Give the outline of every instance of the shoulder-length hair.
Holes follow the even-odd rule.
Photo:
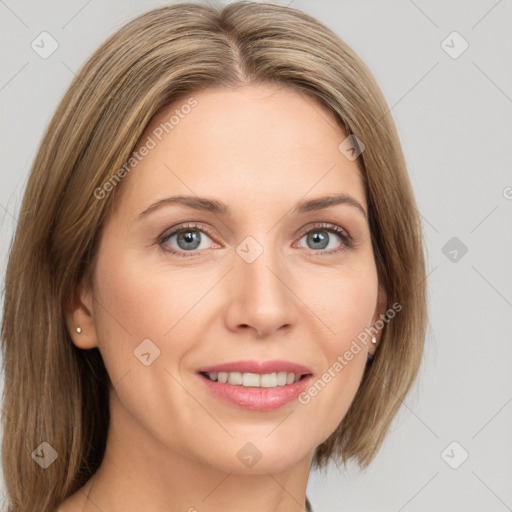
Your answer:
[[[50,511],[86,483],[98,468],[104,453],[109,422],[108,376],[98,349],[81,350],[73,344],[63,315],[78,283],[89,278],[101,226],[122,183],[99,200],[97,191],[116,174],[131,155],[150,120],[165,107],[209,87],[234,87],[254,83],[270,83],[285,86],[320,101],[334,116],[345,135],[355,135],[366,147],[357,162],[366,193],[370,228],[380,287],[385,288],[388,304],[401,304],[401,312],[385,324],[375,357],[369,361],[355,399],[336,431],[316,449],[314,464],[321,469],[331,459],[338,462],[353,458],[364,468],[373,459],[392,420],[417,375],[421,360],[427,321],[425,271],[421,225],[396,129],[387,105],[370,71],[339,37],[316,19],[298,10],[271,4],[240,2],[219,9],[196,3],[174,4],[149,11],[127,23],[98,48],[79,71],[59,105],[43,137],[29,177],[10,254],[6,276],[3,321],[1,337],[5,378],[2,457],[5,486],[17,512]],[[42,442],[50,443],[59,458],[45,470],[31,456]]]

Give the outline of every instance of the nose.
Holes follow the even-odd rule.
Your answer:
[[[233,270],[230,275],[229,297],[226,312],[226,322],[229,329],[235,331],[251,331],[261,338],[267,337],[277,334],[283,334],[291,329],[297,318],[296,296],[293,292],[293,286],[291,274],[286,268],[285,264],[268,250],[264,250],[262,254],[254,261],[250,263],[240,257],[236,256]]]

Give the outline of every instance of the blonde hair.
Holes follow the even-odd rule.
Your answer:
[[[63,314],[79,281],[89,278],[99,232],[122,183],[99,201],[95,195],[131,155],[151,118],[168,105],[210,87],[235,87],[251,83],[270,83],[291,88],[321,102],[333,115],[346,135],[353,134],[366,146],[357,161],[366,190],[371,236],[380,285],[386,290],[388,304],[398,303],[403,310],[384,326],[375,359],[369,361],[353,404],[335,432],[316,450],[314,464],[324,468],[329,460],[344,461],[354,457],[363,468],[373,459],[398,408],[416,377],[421,361],[426,325],[426,286],[421,226],[396,129],[385,101],[369,70],[346,44],[328,28],[302,11],[272,4],[240,2],[218,9],[203,4],[185,3],[156,8],[130,21],[101,45],[80,70],[59,105],[43,137],[28,180],[6,273],[3,322],[1,334],[5,379],[4,394],[2,458],[5,484],[15,511],[50,511],[85,484],[102,462],[109,422],[108,376],[98,349],[80,350],[72,343]],[[30,454],[43,442],[47,442],[58,452],[58,459],[45,470],[35,463]]]

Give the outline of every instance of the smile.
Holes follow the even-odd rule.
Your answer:
[[[274,410],[284,406],[295,400],[300,393],[306,389],[312,379],[312,371],[307,367],[297,364],[284,361],[239,361],[199,369],[198,374],[202,382],[213,396],[232,406],[261,412]]]
[[[300,380],[302,376],[289,372],[268,373],[264,374],[252,373],[230,372],[210,372],[205,374],[206,377],[215,382],[226,383],[233,385],[248,387],[274,388],[280,386],[292,384]]]

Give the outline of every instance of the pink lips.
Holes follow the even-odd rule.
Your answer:
[[[298,395],[306,389],[312,379],[312,373],[310,369],[302,365],[285,361],[239,361],[200,368],[198,374],[202,381],[213,394],[231,404],[242,408],[261,412],[274,410],[287,404],[296,399]],[[209,379],[203,374],[213,372],[233,372],[266,374],[283,372],[292,373],[302,376],[300,380],[292,384],[272,388],[248,387],[216,382]]]

